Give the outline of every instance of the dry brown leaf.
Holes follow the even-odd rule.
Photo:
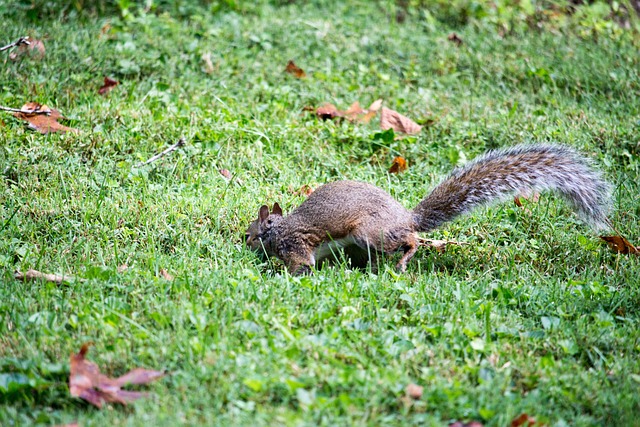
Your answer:
[[[606,242],[613,251],[618,253],[625,254],[640,254],[640,247],[637,247],[632,244],[624,237],[620,235],[615,235],[613,236],[600,236],[600,238]]]
[[[378,99],[371,104],[367,110],[364,110],[364,115],[358,117],[358,122],[367,124],[368,123],[374,118],[381,107],[382,105],[382,99]]]
[[[448,40],[456,44],[456,46],[459,46],[463,44],[463,40],[454,32],[450,34],[449,33]]]
[[[355,101],[346,111],[342,112],[345,117],[349,120],[352,121],[356,121],[358,120],[358,116],[365,114],[366,112],[367,111],[363,110],[358,101]]]
[[[120,377],[113,379],[101,374],[99,368],[95,363],[87,361],[85,357],[89,347],[93,343],[84,343],[78,354],[72,354],[70,358],[70,373],[69,384],[70,394],[75,397],[79,397],[99,408],[106,402],[112,402],[126,404],[148,395],[147,393],[124,390],[120,389],[126,384],[147,384],[165,376],[167,372],[137,368],[132,370]]]
[[[394,158],[392,165],[389,170],[388,172],[398,174],[396,173],[404,172],[407,168],[407,164],[406,160],[402,157],[398,156]]]
[[[29,38],[29,45],[25,44],[21,44],[18,48],[9,55],[9,60],[15,61],[20,58],[26,55],[33,58],[38,59],[44,58],[46,51],[44,44],[41,40],[33,39]]]
[[[410,119],[393,110],[383,107],[382,106],[380,124],[382,129],[385,130],[392,129],[396,132],[410,134],[408,135],[418,134],[421,130],[423,128]]]
[[[202,54],[201,59],[203,60],[205,67],[205,72],[208,74],[212,74],[215,70],[213,63],[212,64],[211,54],[207,52]]]
[[[294,191],[291,187],[290,192],[295,196],[303,195],[307,197],[314,192],[313,188],[307,184],[303,185],[299,189]]]
[[[105,36],[109,34],[112,28],[112,25],[107,21],[101,28],[100,33],[100,37]]]
[[[109,77],[105,76],[103,86],[99,88],[98,93],[102,95],[106,94],[107,93],[117,86],[119,83],[118,81]]]
[[[514,202],[517,206],[522,208],[523,206],[523,202],[522,204],[521,199],[528,200],[533,203],[537,203],[539,200],[540,194],[537,192],[533,192],[533,194],[531,194],[527,192],[521,192],[521,193],[514,197]]]
[[[76,129],[70,128],[61,124],[56,120],[60,119],[64,119],[59,111],[35,102],[29,102],[21,107],[22,112],[14,113],[14,116],[29,123],[29,128],[36,130],[41,133],[46,134],[52,132],[80,132]]]
[[[166,270],[167,269],[161,268],[159,271],[159,275],[166,280],[171,281],[175,278]]]
[[[378,99],[371,104],[368,109],[369,112],[375,112],[379,111],[382,105],[383,100],[382,99]]]
[[[332,119],[343,116],[343,112],[340,111],[332,104],[327,103],[316,109],[316,115],[323,120]]]
[[[452,423],[450,423],[448,427],[483,427],[482,423],[478,421],[470,421],[466,423],[460,421],[456,421]]]
[[[294,77],[299,78],[305,78],[306,74],[303,69],[302,69],[295,64],[293,60],[290,60],[287,65],[285,69],[285,73],[286,72],[293,75]]]
[[[222,176],[228,180],[230,180],[232,179],[232,175],[230,171],[227,169],[219,169],[219,172]]]
[[[512,420],[510,426],[513,427],[529,427],[534,426],[537,424],[537,420],[535,418],[531,417],[525,413],[523,413],[518,416]]]
[[[406,395],[415,400],[419,400],[422,397],[423,393],[423,387],[412,383],[410,383],[406,388]]]
[[[24,273],[17,271],[15,272],[14,276],[16,280],[25,281],[32,281],[41,280],[50,282],[58,284],[68,283],[76,280],[75,276],[64,276],[53,274],[43,273],[36,270],[31,269]]]

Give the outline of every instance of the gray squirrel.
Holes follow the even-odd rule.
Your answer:
[[[380,253],[404,252],[395,268],[404,272],[407,263],[414,255],[418,247],[417,232],[428,232],[479,206],[507,199],[515,195],[534,191],[553,190],[559,193],[588,225],[597,231],[611,227],[607,214],[611,204],[610,187],[586,159],[571,148],[557,145],[532,144],[487,152],[461,168],[456,169],[410,212],[383,190],[369,183],[345,180],[333,182],[320,186],[297,208],[286,217],[276,202],[270,212],[267,205],[260,206],[257,218],[250,225],[245,235],[247,246],[263,255],[279,257],[292,275],[311,273],[311,268],[331,256],[336,249],[343,249],[346,255],[355,260],[370,260],[374,265]]]

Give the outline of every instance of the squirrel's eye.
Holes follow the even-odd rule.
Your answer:
[[[267,222],[267,224],[270,224],[268,225],[272,224],[273,221],[270,219],[268,219]]]

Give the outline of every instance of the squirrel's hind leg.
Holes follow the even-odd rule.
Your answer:
[[[407,241],[402,245],[401,249],[404,253],[399,261],[396,266],[396,269],[401,272],[405,272],[407,262],[414,256],[418,248],[418,243],[414,235],[410,235],[407,239]]]

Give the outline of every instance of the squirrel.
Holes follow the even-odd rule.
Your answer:
[[[428,232],[479,206],[504,200],[518,194],[529,194],[533,191],[553,190],[559,193],[586,223],[596,230],[611,228],[607,215],[610,204],[610,187],[590,164],[588,160],[569,147],[557,145],[531,144],[487,152],[464,166],[453,170],[449,176],[432,190],[412,211],[408,210],[383,190],[369,183],[347,180],[331,182],[320,186],[297,208],[284,217],[281,207],[275,202],[270,213],[267,205],[260,206],[257,218],[250,225],[245,235],[246,246],[264,256],[276,256],[282,260],[292,275],[309,274],[313,265],[318,265],[337,249],[344,249],[346,255],[356,259],[358,255],[371,263],[374,269],[378,254],[404,252],[395,268],[402,272],[418,248],[418,232]]]

